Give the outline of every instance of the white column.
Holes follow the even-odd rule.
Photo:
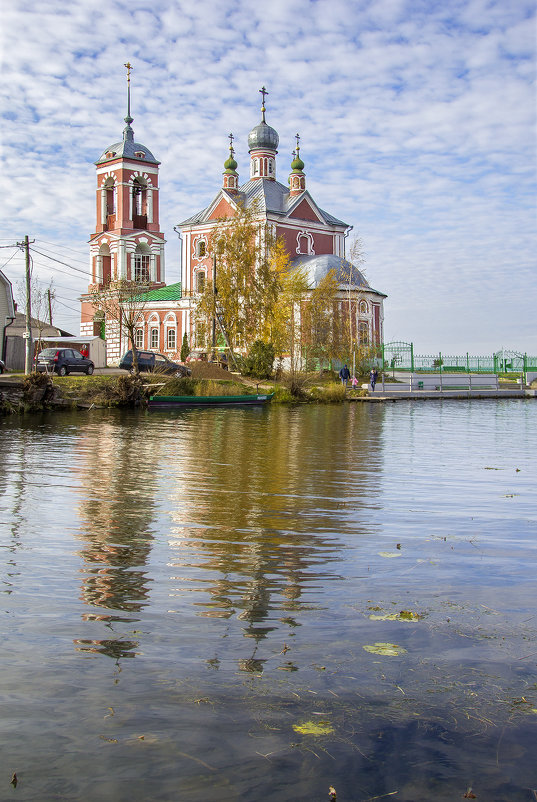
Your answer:
[[[118,243],[117,254],[118,252],[118,279],[126,279],[126,269],[127,265],[126,254],[126,250],[125,243]]]
[[[148,186],[147,191],[147,219],[148,223],[153,223],[153,194],[152,187]]]
[[[156,278],[158,278],[161,282],[165,282],[165,250],[164,245],[160,245],[160,276]]]
[[[129,221],[133,221],[133,189],[131,184],[128,184],[129,204]]]
[[[106,196],[106,188],[103,186],[100,191],[101,199],[101,223],[106,226],[107,220]]]
[[[155,282],[157,280],[156,277],[156,257],[154,253],[150,253],[150,278],[151,282]]]
[[[102,255],[98,254],[95,259],[95,279],[96,283],[101,283],[103,279],[103,269],[102,265],[103,263],[103,259]]]

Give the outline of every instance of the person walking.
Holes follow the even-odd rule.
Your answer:
[[[377,382],[378,374],[377,370],[374,367],[370,372],[370,383],[372,392],[374,392],[376,383]]]
[[[340,369],[339,375],[342,384],[347,388],[347,383],[351,375],[347,365],[346,363],[341,370]]]

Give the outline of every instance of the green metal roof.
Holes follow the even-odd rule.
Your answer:
[[[152,290],[142,296],[144,301],[167,301],[180,300],[182,297],[182,286],[180,282],[156,289]]]

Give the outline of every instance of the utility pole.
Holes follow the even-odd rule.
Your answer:
[[[32,344],[31,321],[31,279],[30,256],[30,243],[28,235],[26,235],[23,243],[17,243],[18,246],[25,251],[25,268],[26,290],[26,328],[24,336],[26,342],[25,353],[25,375],[31,373],[32,363]]]
[[[47,290],[48,301],[49,319],[49,325],[53,326],[52,325],[52,310],[51,293],[50,286]]]

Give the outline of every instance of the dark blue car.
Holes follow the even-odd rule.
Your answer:
[[[68,348],[46,348],[38,354],[36,361],[36,371],[39,372],[55,373],[60,376],[65,376],[71,373],[77,372],[92,375],[94,371],[94,365],[93,361],[85,357],[78,351]]]
[[[174,362],[164,355],[159,353],[148,351],[137,351],[139,372],[153,372],[182,377],[191,375],[191,370],[182,364]],[[133,363],[132,350],[128,350],[121,359],[119,364],[119,368],[132,372],[133,368]]]

